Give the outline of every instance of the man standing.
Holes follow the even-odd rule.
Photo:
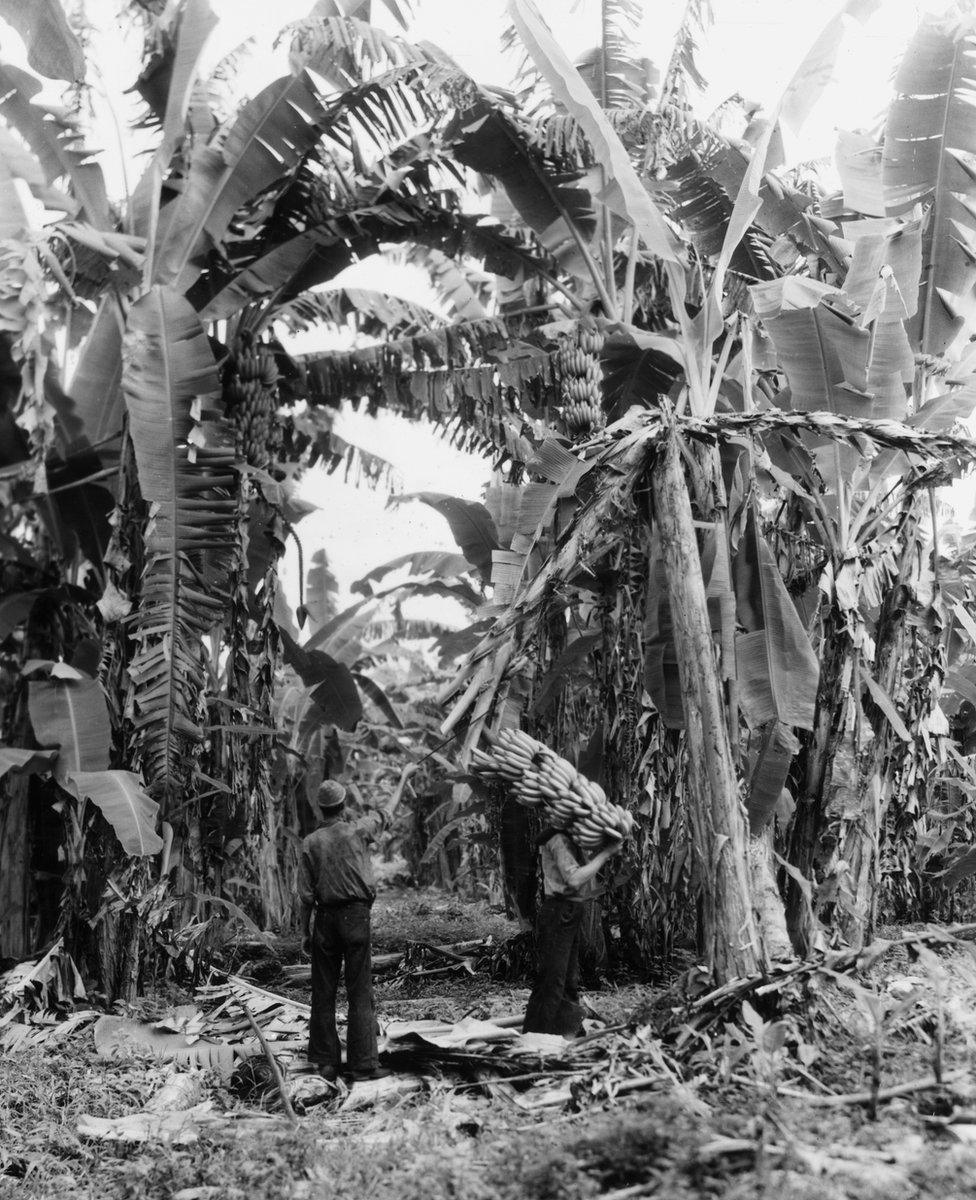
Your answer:
[[[587,863],[580,862],[573,844],[566,835],[549,829],[539,838],[545,897],[539,913],[537,932],[539,963],[537,977],[528,1003],[523,1026],[523,1032],[541,1032],[575,1038],[582,1030],[582,1011],[579,1001],[579,953],[585,901],[596,895],[596,877],[602,866],[622,848],[622,840],[612,840]]]
[[[300,882],[302,913],[303,950],[312,954],[312,994],[308,1057],[326,1080],[336,1080],[341,1063],[341,1050],[336,1027],[335,1006],[341,968],[344,962],[348,1007],[346,1055],[347,1073],[354,1081],[378,1077],[377,1036],[371,973],[370,908],[376,895],[373,874],[364,839],[356,827],[344,817],[345,787],[328,779],[320,787],[316,799],[323,824],[303,841]],[[314,911],[314,928],[308,925]]]

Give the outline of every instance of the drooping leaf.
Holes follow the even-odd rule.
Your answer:
[[[661,395],[666,395],[683,370],[682,347],[680,341],[622,325],[605,340],[601,355],[604,404],[609,422],[618,419],[632,406],[652,407]]]
[[[596,228],[589,190],[580,185],[580,175],[559,170],[531,145],[514,120],[485,94],[480,92],[470,106],[460,113],[445,135],[451,141],[453,155],[459,162],[475,171],[498,180],[510,202],[526,226],[534,232],[547,251],[570,273],[583,277],[588,270],[576,238],[589,242]]]
[[[736,658],[740,705],[749,727],[756,728],[774,720],[788,726],[812,730],[820,670],[810,640],[787,590],[771,550],[758,531],[754,508],[750,512],[746,530],[736,553],[733,571],[738,622],[747,630],[736,637]]]
[[[113,829],[126,853],[133,856],[156,855],[163,849],[163,840],[156,831],[160,805],[149,796],[140,777],[131,771],[119,770],[80,770],[67,773],[66,782],[68,786],[81,801],[89,800],[97,806]]]
[[[466,560],[477,568],[486,581],[491,580],[492,552],[500,548],[494,522],[486,507],[480,503],[434,492],[421,492],[392,497],[392,502],[398,504],[416,500],[426,504],[442,514],[448,522],[453,536]]]
[[[35,739],[42,747],[59,747],[56,769],[59,779],[72,772],[102,771],[108,767],[112,736],[107,703],[100,683],[95,680],[83,679],[75,681],[55,681],[31,680],[28,690],[28,708]]]
[[[912,340],[922,354],[943,355],[971,334],[976,316],[976,125],[971,118],[976,97],[976,36],[969,22],[926,18],[908,48],[895,79],[896,96],[887,113],[883,155],[883,178],[887,209],[892,216],[908,213],[918,204],[929,206],[918,314],[912,324]]]
[[[394,572],[406,569],[410,576],[430,575],[439,579],[453,579],[468,572],[469,566],[466,557],[447,551],[419,551],[405,554],[397,557],[372,569],[359,579],[352,583],[351,590],[367,595],[372,591],[371,582],[377,581]]]
[[[875,704],[884,714],[893,731],[904,742],[910,745],[913,740],[912,736],[888,693],[873,677],[868,669],[861,669],[861,680]]]
[[[83,344],[67,390],[74,407],[73,415],[79,426],[69,446],[69,452],[75,452],[84,446],[101,446],[122,429],[124,407],[121,393],[123,321],[115,295],[108,295],[100,303],[95,319]]]
[[[279,630],[282,640],[283,655],[287,664],[294,669],[308,689],[317,711],[315,715],[321,722],[335,725],[344,730],[354,730],[363,714],[362,703],[355,680],[349,667],[321,651],[298,646],[286,631]]]
[[[439,299],[455,321],[477,321],[489,316],[486,305],[493,280],[492,276],[474,266],[452,257],[435,247],[423,246],[411,246],[409,243],[400,249],[407,262],[417,266],[426,271]]]
[[[86,66],[83,48],[69,24],[61,0],[0,0],[0,16],[11,25],[23,39],[27,49],[27,61],[32,68],[45,77],[75,83],[83,81],[86,76]]]
[[[308,650],[319,649],[331,657],[350,666],[362,656],[364,633],[375,617],[376,603],[372,597],[366,597],[339,613],[307,639],[303,649]]]
[[[435,645],[442,665],[455,662],[468,654],[478,645],[489,628],[490,621],[478,621],[464,628],[442,633],[437,637]]]
[[[11,770],[15,775],[34,774],[45,774],[52,770],[58,752],[54,750],[32,750],[8,746],[0,746],[0,779]]]
[[[397,729],[402,729],[404,725],[396,709],[384,690],[377,682],[362,672],[352,672],[353,678],[359,689],[384,715],[391,726]]]
[[[275,319],[292,332],[303,332],[321,325],[339,328],[347,326],[349,315],[354,316],[362,333],[399,335],[430,328],[442,323],[440,317],[427,306],[384,291],[370,289],[331,285],[302,295],[275,309]]]
[[[647,248],[665,262],[678,263],[683,257],[679,239],[670,229],[641,182],[624,146],[588,87],[553,37],[532,0],[509,0],[508,11],[528,52],[548,83],[555,97],[578,122],[589,140],[596,160],[602,164],[606,173],[606,186],[603,198],[611,209],[635,227]]]
[[[130,630],[139,647],[130,666],[143,769],[153,787],[171,793],[182,787],[192,748],[202,736],[197,719],[197,706],[205,678],[199,641],[224,614],[226,585],[236,540],[237,511],[232,450],[197,445],[191,438],[195,424],[194,411],[205,416],[219,390],[216,366],[202,327],[187,300],[170,290],[156,286],[129,310],[125,340],[125,366],[122,383],[141,492],[150,507],[140,601]]]
[[[756,761],[750,776],[746,804],[751,833],[755,836],[767,825],[779,803],[792,761],[801,746],[789,727],[778,721],[773,721],[763,732]]]

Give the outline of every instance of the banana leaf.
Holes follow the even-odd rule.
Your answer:
[[[750,728],[757,728],[775,720],[786,725],[812,730],[819,679],[819,665],[808,636],[786,587],[771,549],[758,532],[756,513],[752,508],[734,560],[733,571],[738,622],[747,631],[736,636],[736,672],[741,710]]]
[[[110,721],[105,695],[99,682],[92,679],[74,680],[32,680],[28,687],[28,710],[36,741],[43,747],[57,747],[59,751],[55,771],[59,780],[73,772],[103,771],[108,767],[112,741]]]
[[[410,576],[430,575],[439,579],[452,580],[466,573],[469,569],[468,561],[461,555],[443,551],[419,551],[405,554],[374,568],[351,585],[351,591],[369,595],[372,590],[371,583],[382,579],[393,572],[406,569]]]
[[[131,619],[131,635],[139,646],[130,665],[136,724],[146,775],[155,787],[171,795],[184,788],[192,747],[202,739],[196,707],[206,679],[199,643],[225,613],[227,585],[237,546],[237,502],[232,450],[197,445],[198,418],[208,416],[219,391],[216,367],[205,333],[188,302],[170,289],[155,287],[136,302],[129,311],[124,346],[123,388],[141,493],[151,510],[145,533],[145,559],[139,604]]]
[[[221,243],[231,221],[238,209],[287,176],[319,139],[325,114],[307,75],[284,77],[270,84],[244,106],[219,146],[208,144],[195,148],[181,193],[160,215],[160,239],[155,262],[155,280],[159,283],[173,283],[178,291],[186,291],[198,277],[206,250]]]
[[[80,143],[81,133],[66,117],[63,109],[47,106],[36,99],[42,88],[40,81],[30,73],[0,62],[0,115],[23,137],[36,157],[48,182],[52,184],[65,177],[70,180],[73,194],[80,206],[80,212],[90,224],[99,229],[111,229],[113,225],[103,173],[89,150]]]
[[[834,158],[841,184],[844,204],[847,209],[871,217],[883,217],[886,211],[882,172],[883,147],[866,133],[839,130],[835,149]]]
[[[901,221],[881,222],[875,220],[844,222],[844,237],[855,244],[843,291],[864,314],[873,313],[882,322],[900,322],[917,312],[919,282],[922,268],[922,223],[920,219],[909,219]],[[911,359],[911,351],[906,345],[906,353]],[[886,276],[890,291],[885,288]]]
[[[299,646],[285,630],[279,629],[284,659],[298,674],[307,688],[314,707],[309,716],[317,723],[335,725],[346,731],[353,731],[363,715],[362,701],[354,677],[348,666],[339,662],[324,652]]]
[[[522,222],[534,232],[544,247],[565,270],[579,277],[586,275],[587,266],[577,243],[576,235],[588,244],[594,236],[596,225],[590,193],[581,183],[581,174],[559,170],[531,145],[515,122],[485,92],[480,92],[472,104],[458,115],[445,134],[457,161],[475,171],[498,181]]]
[[[395,707],[379,684],[369,676],[361,672],[352,672],[352,676],[361,693],[365,695],[383,714],[391,727],[397,729],[404,729],[404,724]]]
[[[970,25],[950,17],[943,21],[929,16],[915,34],[895,78],[896,96],[886,117],[882,170],[887,210],[892,215],[908,214],[918,205],[931,208],[927,220],[919,308],[910,330],[913,343],[922,354],[942,356],[971,336],[976,318],[976,123],[972,120],[976,95],[976,37]]]
[[[136,88],[150,106],[154,123],[158,123],[162,134],[152,159],[142,175],[133,194],[128,216],[130,229],[155,242],[163,177],[186,132],[188,115],[194,90],[199,80],[199,62],[218,20],[207,0],[186,0],[177,9],[172,25],[161,38],[162,46],[149,61],[136,84]]]
[[[122,770],[78,770],[67,773],[66,783],[81,802],[87,800],[95,804],[112,827],[124,851],[131,856],[157,855],[163,849],[163,840],[155,830],[160,807],[149,795],[140,777],[133,772]]]
[[[395,496],[390,500],[397,505],[414,500],[421,501],[442,514],[448,522],[453,536],[466,560],[479,571],[487,583],[491,577],[493,551],[500,549],[497,532],[493,519],[484,504],[430,491]]]
[[[58,754],[58,750],[33,750],[8,746],[0,746],[0,778],[12,771],[15,775],[38,774],[45,774],[51,771]]]
[[[762,831],[771,819],[781,798],[792,760],[799,750],[799,742],[789,727],[778,721],[772,721],[762,732],[762,738],[754,767],[750,776],[746,804],[751,833],[755,835]]]
[[[108,295],[100,303],[95,317],[81,350],[67,390],[68,397],[73,405],[73,435],[68,450],[74,454],[86,447],[102,446],[109,438],[121,433],[124,410],[121,390],[123,322],[118,302],[113,295]]]
[[[604,168],[606,184],[602,198],[612,210],[635,228],[648,249],[666,262],[679,263],[684,257],[680,241],[670,229],[642,183],[622,142],[588,87],[556,41],[532,0],[509,0],[508,12],[531,58],[548,83],[556,100],[576,119],[588,139],[595,158]]]
[[[0,0],[0,16],[16,30],[26,44],[28,64],[40,74],[49,78],[79,83],[86,78],[86,65],[83,47],[69,23],[61,0]]]
[[[844,296],[809,281],[779,280],[751,288],[766,330],[773,342],[779,363],[789,382],[791,407],[798,411],[825,411],[868,419],[903,419],[907,410],[905,379],[911,357],[901,322],[893,321],[864,324],[860,310]]]
[[[507,482],[497,482],[487,486],[484,493],[484,502],[495,524],[501,549],[509,549],[516,531],[521,500],[521,487]]]

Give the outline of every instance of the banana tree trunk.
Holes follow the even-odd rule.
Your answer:
[[[848,865],[851,897],[849,906],[838,914],[836,924],[851,947],[863,947],[874,935],[882,876],[881,863],[882,840],[888,806],[895,784],[898,763],[894,761],[890,724],[880,713],[873,723],[874,737],[859,757],[856,790],[857,804],[851,819],[844,822],[839,841],[839,853]],[[901,599],[905,591],[900,582],[886,599],[879,623],[876,646],[877,675],[880,686],[890,696],[894,695],[905,667],[905,604]],[[908,544],[903,555],[903,569],[916,559],[914,544]]]
[[[660,534],[672,616],[685,720],[692,826],[701,876],[704,881],[701,934],[708,970],[718,982],[763,970],[766,958],[752,904],[747,829],[729,737],[689,496],[677,436],[672,432],[651,471],[654,517]]]

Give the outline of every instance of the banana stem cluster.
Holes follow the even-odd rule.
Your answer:
[[[563,420],[569,433],[573,435],[587,434],[604,426],[605,420],[602,408],[602,372],[599,357],[604,341],[603,335],[599,330],[582,328],[577,339],[563,338],[558,358],[563,406]]]
[[[267,469],[274,460],[280,441],[280,431],[276,419],[278,370],[273,354],[269,349],[255,342],[251,335],[245,334],[236,341],[229,356],[224,375],[224,399],[227,413],[233,422],[235,431],[235,451],[238,458],[257,468]]]

